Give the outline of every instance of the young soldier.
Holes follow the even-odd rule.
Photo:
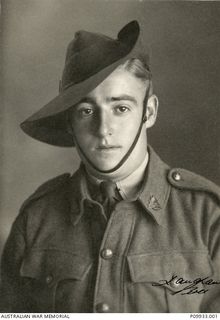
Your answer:
[[[2,256],[2,272],[1,311],[10,312],[218,312],[220,308],[220,231],[219,188],[212,183],[197,175],[182,169],[171,169],[161,160],[147,143],[146,129],[152,127],[157,117],[158,99],[153,93],[148,54],[141,43],[139,24],[133,20],[120,31],[116,40],[103,35],[79,30],[68,47],[59,95],[20,126],[30,136],[53,145],[70,147],[75,146],[83,163],[74,175],[64,174],[45,183],[24,203],[14,223]]]

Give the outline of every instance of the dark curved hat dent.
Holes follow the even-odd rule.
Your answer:
[[[118,39],[112,39],[104,35],[85,31],[78,31],[68,47],[66,57],[59,95],[52,100],[37,112],[35,113],[21,124],[22,130],[30,136],[36,139],[49,144],[57,146],[69,147],[74,146],[72,135],[67,130],[66,111],[77,103],[91,91],[95,89],[98,85],[120,65],[130,58],[144,58],[148,65],[148,54],[143,50],[139,35],[140,35],[140,29],[137,21],[132,21],[125,26],[118,34]]]

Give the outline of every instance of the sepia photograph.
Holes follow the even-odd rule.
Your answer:
[[[173,313],[220,313],[220,1],[85,0],[1,0],[1,92],[0,225],[0,313],[128,313],[164,314]]]

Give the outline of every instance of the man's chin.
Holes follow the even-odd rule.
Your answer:
[[[109,162],[105,161],[104,163],[102,162],[95,162],[91,161],[92,164],[95,169],[96,167],[96,170],[101,171],[109,171],[115,168],[119,162],[118,160],[118,162],[114,161],[115,162]]]
[[[83,162],[87,165],[86,166],[101,172],[105,171],[109,171],[113,169],[120,163],[121,159],[122,158],[108,159],[109,158],[103,159],[95,159],[91,157],[87,157],[87,159],[86,160],[84,156]]]
[[[109,171],[115,168],[120,162],[122,158],[121,152],[118,154],[117,155],[115,150],[113,151],[99,152],[99,154],[98,155],[94,153],[89,156],[87,156],[87,159],[83,158],[88,162],[89,165],[99,171]],[[118,150],[117,149],[117,154],[118,152]]]

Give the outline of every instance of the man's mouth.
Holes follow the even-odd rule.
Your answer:
[[[121,148],[121,146],[115,145],[98,145],[100,146],[96,147],[96,150],[101,151],[113,151]]]

